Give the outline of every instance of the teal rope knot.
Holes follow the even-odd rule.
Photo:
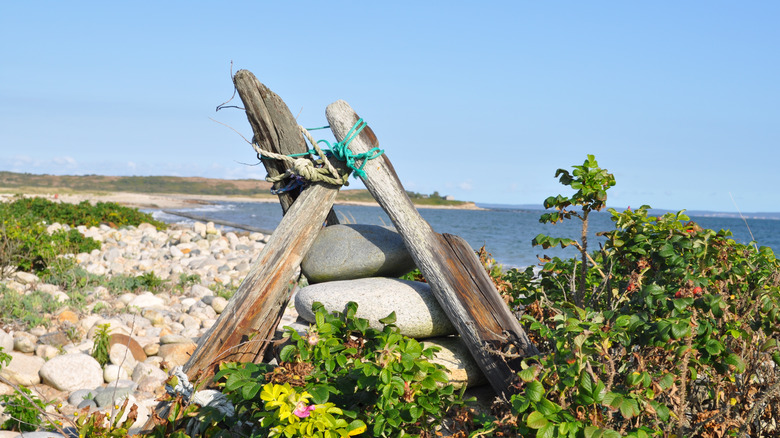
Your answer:
[[[352,169],[354,178],[367,176],[363,169],[368,161],[376,158],[380,156],[385,152],[381,148],[375,147],[364,153],[355,154],[349,149],[349,145],[360,133],[367,125],[361,117],[348,132],[343,140],[332,145],[326,140],[320,140],[316,143],[324,143],[328,145],[329,150],[332,155],[339,160],[345,162],[346,166]],[[362,160],[362,164],[358,167],[355,161]]]

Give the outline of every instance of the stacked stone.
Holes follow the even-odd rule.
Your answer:
[[[395,311],[397,326],[402,334],[422,341],[425,347],[434,346],[441,348],[434,360],[449,369],[451,383],[457,386],[474,386],[484,383],[484,377],[448,318],[436,299],[427,283],[403,280],[397,278],[415,269],[415,265],[400,236],[395,230],[385,227],[360,224],[343,224],[326,227],[322,230],[302,262],[301,269],[310,285],[297,291],[294,298],[295,308],[301,318],[310,323],[316,322],[311,306],[318,301],[329,311],[343,312],[348,302],[352,301],[358,304],[357,317],[368,319],[370,327],[382,330],[383,324],[379,321]]]

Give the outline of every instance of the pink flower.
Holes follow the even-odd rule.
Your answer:
[[[301,401],[296,404],[296,408],[293,412],[293,414],[300,418],[305,418],[309,416],[311,411],[315,409],[315,405],[306,405],[305,401]]]

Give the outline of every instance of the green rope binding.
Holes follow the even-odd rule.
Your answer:
[[[346,185],[348,176],[340,176],[327,160],[324,152],[330,152],[334,157],[343,162],[353,171],[355,178],[366,176],[364,169],[367,161],[379,157],[385,152],[377,146],[364,153],[354,155],[348,146],[368,124],[361,118],[353,126],[342,141],[332,145],[326,140],[321,140],[314,142],[307,129],[300,127],[305,136],[315,147],[303,153],[284,155],[264,151],[256,144],[252,145],[258,153],[258,158],[275,159],[284,161],[291,167],[288,171],[273,178],[269,177],[265,178],[270,182],[277,182],[290,176],[296,174],[310,181],[321,181],[335,185]],[[329,147],[324,149],[319,148],[318,143],[324,143]],[[312,156],[312,161],[306,161],[299,157]],[[319,167],[315,169],[314,164],[324,165],[325,168]],[[355,162],[359,160],[363,160],[359,167]],[[324,129],[330,126],[324,126],[316,129]],[[314,160],[314,156],[318,156],[320,160]]]
[[[328,146],[330,151],[334,157],[341,161],[345,162],[346,166],[353,170],[355,178],[360,177],[364,178],[366,175],[363,169],[368,161],[376,158],[380,156],[385,152],[381,148],[375,147],[364,153],[358,154],[353,154],[348,145],[354,140],[367,125],[361,117],[348,132],[343,140],[332,145],[326,140],[319,140],[318,143],[325,142]],[[358,167],[355,162],[362,159],[362,164]]]

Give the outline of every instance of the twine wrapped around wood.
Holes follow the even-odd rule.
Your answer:
[[[265,180],[274,183],[278,182],[293,176],[298,176],[312,182],[324,182],[336,186],[348,185],[348,180],[349,174],[340,175],[327,158],[325,154],[311,135],[305,128],[300,127],[303,135],[312,145],[314,149],[307,154],[310,158],[297,157],[280,154],[262,150],[257,143],[253,143],[253,147],[258,154],[259,157],[279,160],[284,162],[287,167],[287,172],[274,177],[268,176]],[[320,159],[314,159],[315,155],[320,157]]]

